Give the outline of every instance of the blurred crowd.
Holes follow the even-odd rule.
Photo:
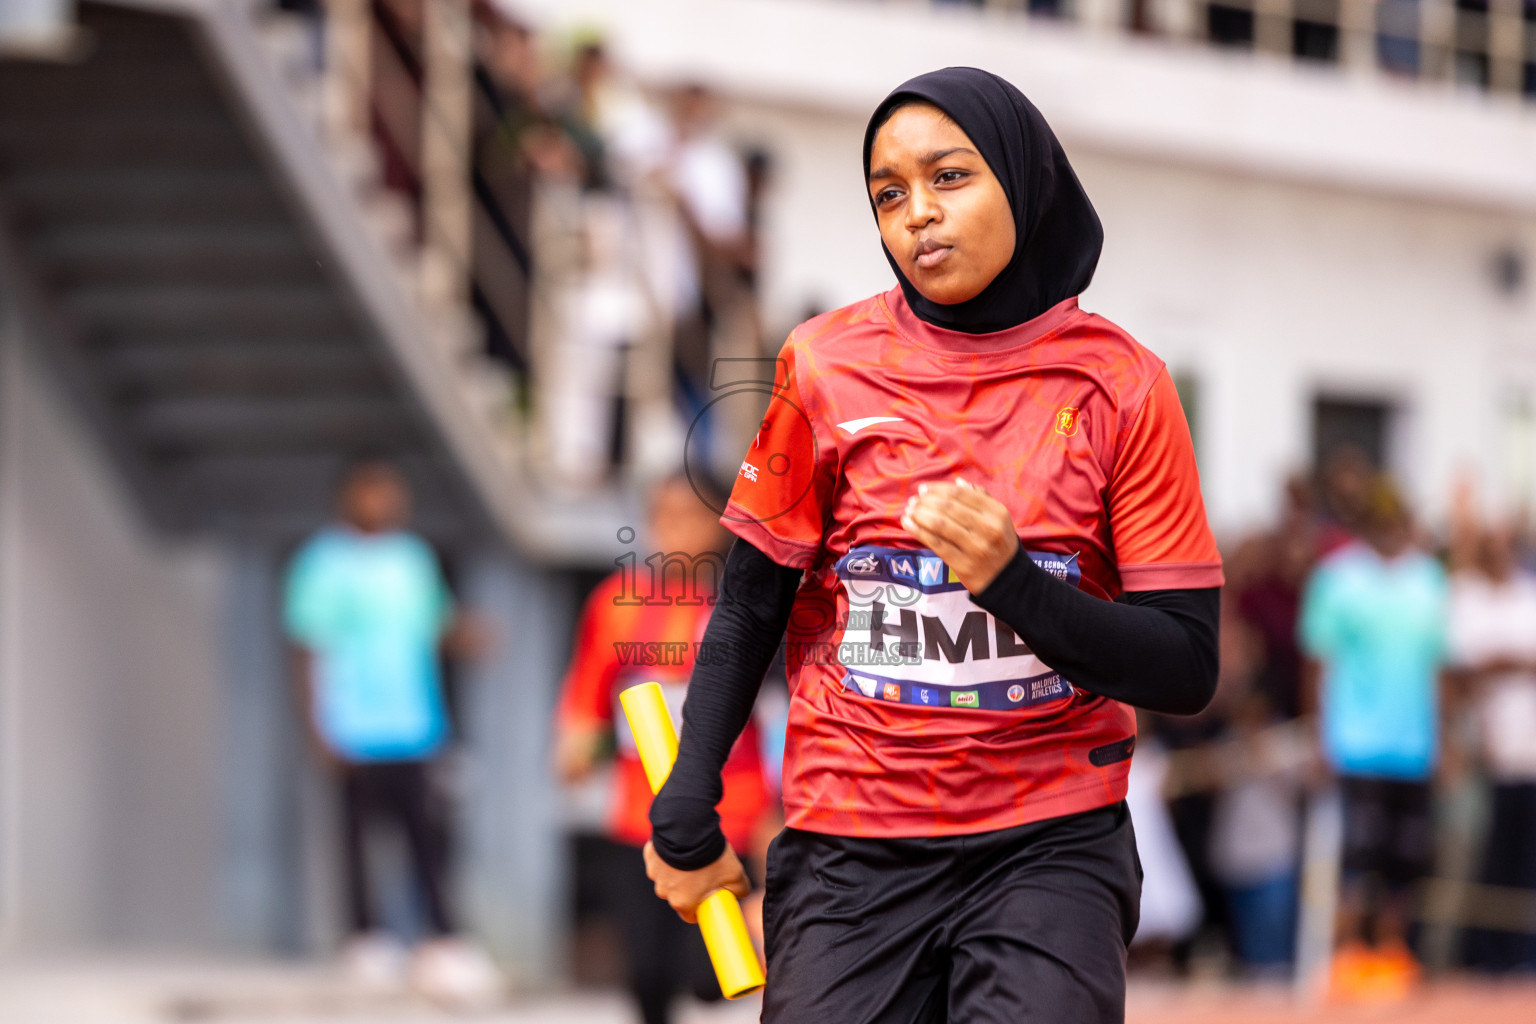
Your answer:
[[[635,463],[655,477],[673,469],[686,440],[716,469],[735,464],[745,423],[724,424],[711,410],[715,361],[757,357],[762,347],[756,298],[758,235],[768,159],[761,150],[739,151],[718,128],[716,99],[698,83],[680,83],[659,97],[647,97],[620,76],[600,41],[586,38],[571,47],[569,73],[546,83],[547,102],[560,131],[542,144],[569,155],[563,164],[544,156],[546,167],[562,166],[563,178],[550,171],[544,182],[545,211],[555,222],[539,233],[554,316],[542,385],[548,466],[561,485],[580,490],[601,482],[619,463]]]
[[[737,145],[722,132],[715,98],[703,84],[687,81],[644,90],[623,72],[598,34],[541,35],[493,0],[472,0],[474,77],[470,164],[474,210],[467,271],[473,307],[486,330],[485,354],[515,370],[525,384],[518,400],[534,407],[538,456],[551,487],[579,494],[609,483],[621,466],[652,482],[678,467],[683,448],[720,471],[732,467],[756,410],[744,408],[728,417],[711,407],[715,360],[758,357],[762,346],[756,301],[759,225],[771,159],[760,147]],[[367,110],[384,187],[406,200],[417,245],[429,237],[424,139],[444,116],[427,90],[430,38],[427,0],[371,0]],[[317,63],[326,60],[326,5],[316,0],[275,0],[278,7],[311,19]]]
[[[1327,983],[1339,996],[1407,993],[1426,966],[1502,973],[1536,971],[1536,566],[1527,517],[1480,516],[1470,484],[1459,486],[1445,535],[1429,534],[1416,519],[1398,487],[1354,448],[1339,448],[1316,476],[1288,480],[1276,526],[1228,546],[1223,601],[1220,688],[1211,708],[1192,720],[1144,716],[1131,795],[1147,873],[1143,923],[1134,957],[1149,969],[1181,973],[1209,970],[1283,979],[1295,969],[1303,890],[1318,885],[1309,873],[1323,871],[1334,949]],[[1336,850],[1319,860],[1307,842],[1329,803],[1340,812]]]

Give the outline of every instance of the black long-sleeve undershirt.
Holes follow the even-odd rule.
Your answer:
[[[995,580],[972,600],[1013,629],[1038,657],[1081,689],[1151,710],[1177,714],[1195,714],[1210,701],[1216,683],[1219,588],[1127,593],[1118,602],[1106,602],[1058,580],[1035,564],[1021,548]],[[723,794],[721,771],[736,740],[748,722],[760,685],[788,625],[802,571],[778,565],[747,541],[737,539],[728,555],[716,604],[705,633],[684,708],[684,723],[676,765],[650,811],[655,850],[667,864],[682,870],[697,870],[715,861],[727,847],[715,808]]]
[[[972,595],[973,602],[1012,628],[1038,658],[1080,689],[1155,712],[1190,716],[1204,709],[1214,695],[1218,668],[1219,588],[1124,592],[1115,602],[1107,602],[1059,580],[1035,564],[1020,546],[1011,561],[980,594]]]

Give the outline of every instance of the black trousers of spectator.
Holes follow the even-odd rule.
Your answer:
[[[368,833],[375,824],[392,823],[403,832],[425,907],[427,928],[435,935],[446,935],[455,931],[445,897],[447,858],[442,812],[433,790],[428,761],[394,761],[351,764],[344,767],[341,779],[344,864],[350,927],[356,933],[372,931],[375,927],[365,846]]]
[[[1528,890],[1527,901],[1536,900],[1536,783],[1498,783],[1493,787],[1492,813],[1481,880],[1487,885]],[[1493,973],[1527,972],[1536,971],[1536,914],[1525,921],[1526,932],[1475,930],[1468,935],[1468,960],[1472,966]]]
[[[1344,831],[1342,867],[1345,878],[1376,882],[1390,894],[1404,894],[1432,871],[1434,856],[1432,792],[1429,782],[1343,775],[1340,780],[1344,807]]]
[[[626,951],[629,988],[645,1024],[670,1024],[672,1003],[678,994],[687,990],[703,1001],[718,1001],[722,996],[699,929],[682,921],[666,902],[655,896],[653,883],[646,877],[641,849],[616,843],[610,875],[609,899]]]

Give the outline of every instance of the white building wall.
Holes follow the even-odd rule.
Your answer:
[[[220,675],[217,620],[225,587],[221,562],[211,551],[170,545],[149,536],[103,458],[21,335],[0,294],[0,806],[0,952],[26,952],[97,946],[190,948],[213,936],[220,796],[218,690]]]

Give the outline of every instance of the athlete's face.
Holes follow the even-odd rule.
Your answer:
[[[1016,238],[1013,214],[1002,186],[965,132],[941,110],[923,102],[899,108],[878,131],[871,147],[869,190],[875,206],[881,237],[908,281],[928,300],[945,305],[963,302],[978,295],[1012,259]]]

